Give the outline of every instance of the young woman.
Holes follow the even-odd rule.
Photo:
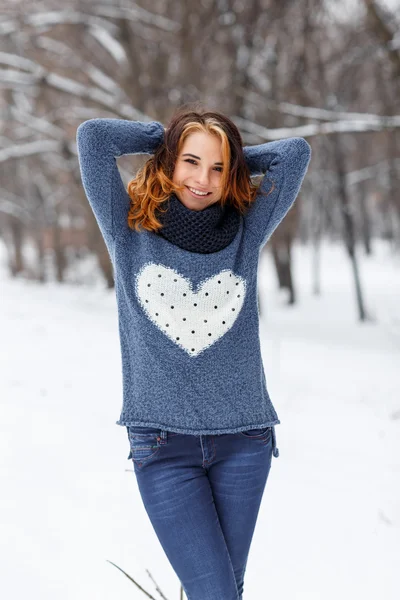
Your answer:
[[[304,138],[295,137],[244,148],[236,124],[219,112],[184,106],[175,113],[166,130],[160,122],[137,122],[115,119],[92,119],[80,124],[76,135],[83,185],[108,249],[113,266],[118,310],[123,382],[123,407],[117,424],[126,427],[134,469],[144,506],[159,540],[189,600],[233,600],[242,599],[244,575],[257,517],[273,456],[279,457],[274,426],[280,422],[268,394],[260,349],[257,292],[257,271],[260,251],[295,201],[310,161],[311,148]],[[145,153],[152,155],[125,189],[116,164],[116,156]],[[265,174],[258,189],[251,181],[252,174]]]

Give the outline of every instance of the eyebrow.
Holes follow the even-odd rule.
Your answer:
[[[196,159],[201,160],[201,158],[193,154],[189,153],[186,153],[181,156],[190,156]],[[213,164],[218,165],[224,166],[223,165],[223,163],[221,162],[217,162]]]

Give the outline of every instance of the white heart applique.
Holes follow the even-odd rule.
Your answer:
[[[193,291],[192,282],[172,269],[159,264],[148,263],[137,276],[136,283],[136,292],[141,305],[149,319],[176,344],[181,347],[192,357],[199,355],[203,350],[211,346],[231,329],[237,318],[242,308],[246,292],[246,281],[229,270],[223,270],[219,273],[203,281],[198,287],[197,291]]]

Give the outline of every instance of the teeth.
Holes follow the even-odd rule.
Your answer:
[[[196,194],[199,195],[204,196],[208,194],[208,192],[201,192],[193,188],[189,187],[190,191],[191,191]]]

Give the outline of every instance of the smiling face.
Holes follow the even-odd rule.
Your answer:
[[[175,184],[185,186],[184,190],[175,192],[179,200],[189,209],[199,211],[221,200],[221,189],[223,165],[221,140],[215,135],[197,131],[188,135],[177,158],[172,180]]]

